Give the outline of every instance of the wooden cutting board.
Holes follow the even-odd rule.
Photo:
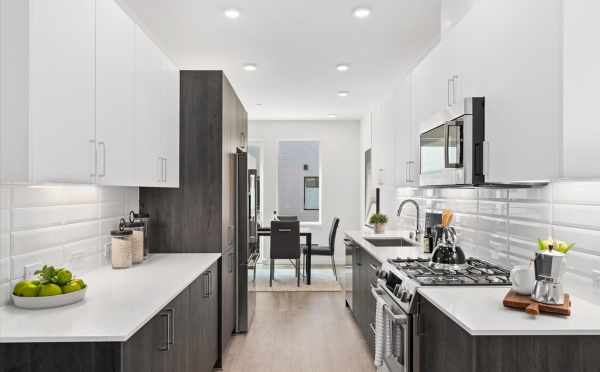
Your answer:
[[[542,312],[567,316],[571,315],[571,305],[570,296],[567,294],[564,295],[564,305],[553,305],[536,302],[529,296],[525,295],[521,295],[512,290],[510,290],[505,297],[503,301],[503,306],[518,309],[524,309],[528,314],[536,316]]]

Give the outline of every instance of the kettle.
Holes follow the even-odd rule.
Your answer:
[[[555,251],[551,245],[548,250],[540,252],[536,252],[534,263],[535,275],[535,282],[533,291],[530,297],[535,301],[547,304],[560,305],[564,304],[564,294],[561,282],[562,267],[565,255],[563,253]]]

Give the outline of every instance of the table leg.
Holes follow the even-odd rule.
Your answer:
[[[312,234],[308,234],[306,238],[307,250],[306,265],[307,285],[311,285],[311,263],[312,243]]]

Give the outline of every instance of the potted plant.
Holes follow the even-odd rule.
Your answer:
[[[380,234],[384,233],[385,229],[385,225],[388,221],[388,217],[386,215],[378,213],[375,213],[370,217],[369,222],[372,225],[374,225],[374,229],[376,234]]]

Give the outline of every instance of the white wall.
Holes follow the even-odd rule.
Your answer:
[[[355,201],[359,199],[360,181],[358,165],[360,161],[357,150],[360,146],[360,121],[328,121],[249,121],[249,140],[253,143],[260,143],[263,147],[263,207],[265,218],[264,223],[268,223],[273,210],[277,210],[276,201],[276,176],[278,153],[277,155],[278,140],[316,140],[320,142],[321,172],[321,186],[322,190],[321,211],[322,220],[320,225],[311,225],[310,229],[313,233],[313,241],[323,245],[327,245],[329,230],[332,219],[337,216],[341,219],[337,236],[335,257],[338,265],[344,262],[343,230],[356,230],[359,226],[359,207]],[[314,259],[313,263],[328,262],[327,258],[319,257]],[[268,242],[264,241],[263,246],[268,247]]]

